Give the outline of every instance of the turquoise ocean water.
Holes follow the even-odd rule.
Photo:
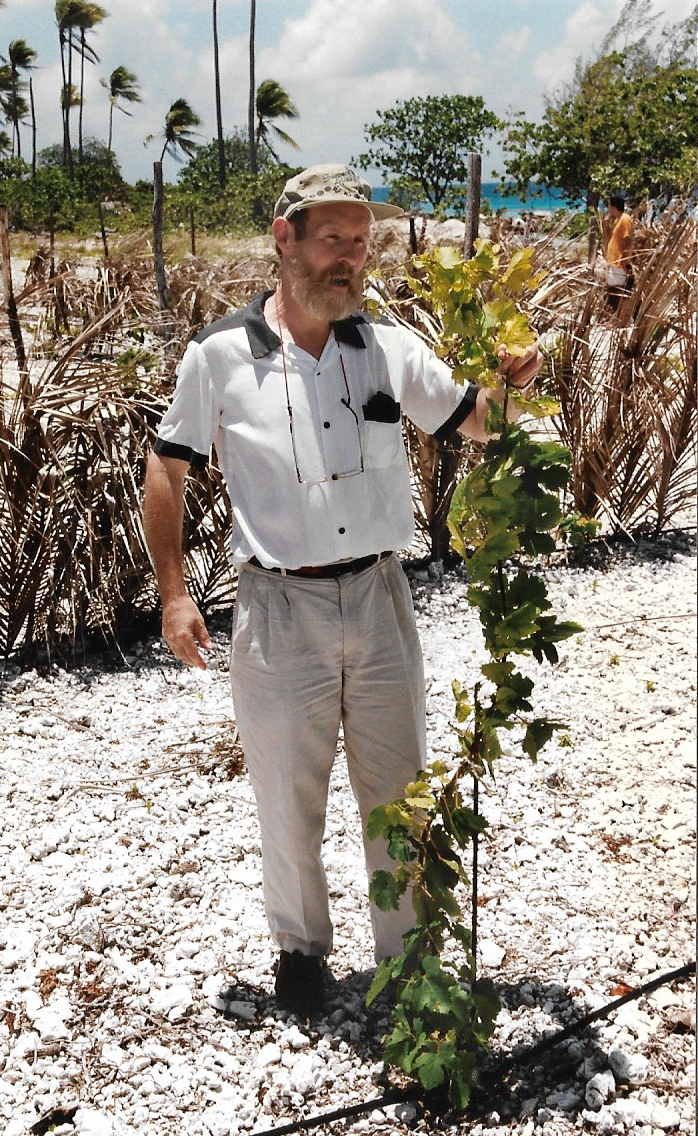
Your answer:
[[[542,189],[541,196],[531,197],[525,202],[513,192],[504,194],[498,192],[498,182],[483,182],[481,186],[481,197],[483,201],[487,201],[493,211],[502,209],[509,213],[518,213],[529,210],[552,212],[553,210],[566,207],[566,203],[561,194]],[[373,188],[373,199],[379,201],[387,200],[389,188],[384,186]],[[432,209],[430,203],[425,203],[423,209],[424,213],[431,213]]]

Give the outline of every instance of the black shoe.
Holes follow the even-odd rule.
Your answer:
[[[276,1000],[279,1007],[305,1017],[311,1017],[318,1013],[322,1007],[325,995],[324,986],[325,966],[323,957],[304,955],[299,951],[287,952],[282,950],[277,965],[275,983]]]

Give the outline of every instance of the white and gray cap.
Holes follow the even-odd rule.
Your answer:
[[[370,185],[348,166],[336,164],[327,164],[310,167],[288,180],[275,206],[274,216],[288,218],[299,211],[317,205],[328,203],[355,203],[366,207],[376,220],[403,215],[404,211],[398,207],[387,203],[371,201],[372,191]]]

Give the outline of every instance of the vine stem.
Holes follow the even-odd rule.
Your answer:
[[[472,863],[472,892],[471,935],[472,971],[472,982],[474,983],[477,977],[478,913],[478,868],[479,834],[476,830],[473,836]],[[479,816],[479,778],[473,774],[473,811],[475,815]]]

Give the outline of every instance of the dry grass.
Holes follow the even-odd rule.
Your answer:
[[[693,498],[695,487],[696,366],[696,228],[693,219],[667,214],[655,227],[637,226],[634,255],[635,286],[614,317],[606,303],[605,288],[592,268],[571,264],[555,267],[529,304],[536,328],[553,336],[549,370],[550,387],[562,407],[556,425],[561,439],[572,453],[571,494],[576,510],[602,519],[606,531],[631,531],[641,526],[657,534]]]
[[[140,504],[145,459],[154,430],[172,391],[176,362],[189,338],[201,327],[254,295],[266,281],[269,265],[249,257],[215,267],[189,258],[173,269],[169,280],[175,337],[166,340],[164,330],[169,322],[158,309],[148,252],[135,241],[121,259],[93,263],[90,271],[63,262],[51,276],[47,258],[36,258],[16,299],[28,349],[24,373],[11,366],[9,335],[3,345],[2,397],[0,408],[0,654],[74,646],[98,627],[116,642],[123,641],[140,616],[155,609],[157,601],[141,525]],[[214,468],[189,480],[186,504],[187,565],[193,594],[204,610],[232,601],[232,584],[223,546],[229,511],[218,470]]]
[[[155,427],[171,393],[176,365],[186,343],[196,331],[273,283],[276,259],[268,237],[235,243],[235,256],[213,241],[175,261],[176,243],[168,248],[170,313],[159,312],[148,237],[139,236],[115,242],[108,262],[65,259],[52,270],[48,254],[36,255],[16,298],[28,359],[22,373],[13,362],[13,343],[5,322],[0,328],[0,657],[76,646],[96,629],[111,641],[124,642],[142,615],[154,611],[157,601],[139,518],[144,463]],[[628,528],[643,523],[658,531],[694,492],[689,458],[695,428],[695,229],[691,222],[668,218],[654,229],[642,229],[635,293],[615,328],[603,328],[604,290],[573,247],[569,252],[554,236],[537,246],[539,259],[555,267],[528,306],[537,328],[554,340],[547,380],[561,401],[558,430],[573,454],[572,496],[578,509],[604,517],[611,528]],[[186,503],[187,568],[194,597],[204,610],[229,605],[234,593],[224,549],[230,516],[216,465],[189,479]],[[417,522],[424,548],[437,557],[445,552],[443,522],[453,484],[478,455],[479,448],[447,449],[409,426],[406,435],[412,461]],[[404,237],[386,228],[373,253],[391,309],[430,343],[439,339],[439,327],[432,314],[416,301],[404,276],[407,253]],[[517,239],[503,229],[501,243],[514,247]]]

